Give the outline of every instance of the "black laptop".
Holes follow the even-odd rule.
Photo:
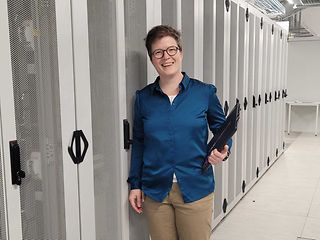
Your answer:
[[[212,151],[212,150],[216,149],[219,151],[223,150],[224,147],[227,142],[234,134],[237,130],[237,127],[238,121],[240,117],[240,105],[238,100],[237,102],[230,113],[227,117],[225,122],[221,125],[217,132],[212,138],[208,144],[208,148],[207,157],[209,156]],[[209,168],[210,164],[206,158],[202,167],[203,172],[204,172]]]

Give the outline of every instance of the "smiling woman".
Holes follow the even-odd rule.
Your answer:
[[[208,125],[213,134],[224,123],[225,117],[219,101],[216,95],[216,87],[191,78],[185,73],[181,71],[183,56],[180,33],[170,26],[160,25],[151,29],[146,37],[145,42],[149,57],[159,76],[155,81],[136,93],[134,113],[133,142],[131,161],[131,167],[128,182],[131,186],[129,200],[132,207],[139,214],[145,211],[152,240],[182,239],[187,240],[209,240],[211,232],[212,211],[213,203],[214,179],[212,167],[206,172],[202,172],[202,165],[207,156]],[[214,165],[219,164],[226,157],[231,144],[231,138],[225,147],[220,152],[215,149],[208,158],[209,162]]]
[[[183,56],[182,51],[180,51],[176,41],[173,37],[169,36],[165,36],[157,40],[151,45],[152,51],[151,57],[151,61],[159,75],[161,80],[160,82],[160,86],[164,93],[168,95],[177,95],[179,90],[178,86],[181,81],[183,77],[181,71],[181,67]]]

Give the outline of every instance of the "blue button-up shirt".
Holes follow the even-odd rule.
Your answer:
[[[132,189],[142,189],[144,194],[156,201],[162,202],[171,190],[174,172],[175,174],[185,203],[191,202],[201,199],[214,191],[215,182],[211,165],[207,172],[202,173],[202,166],[207,154],[208,128],[214,133],[225,120],[225,116],[216,94],[216,87],[188,77],[184,72],[184,76],[180,84],[180,91],[171,104],[167,95],[163,93],[159,85],[159,76],[156,81],[136,93],[134,113],[133,142],[130,172],[128,180]],[[227,143],[231,148],[231,138]]]

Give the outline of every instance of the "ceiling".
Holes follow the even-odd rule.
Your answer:
[[[320,0],[255,0],[246,0],[251,4],[267,15],[271,18],[277,21],[289,21],[289,40],[295,41],[300,40],[320,40]]]

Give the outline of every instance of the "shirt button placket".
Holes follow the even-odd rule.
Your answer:
[[[171,161],[173,165],[174,163],[174,131],[173,127],[174,121],[174,103],[172,103],[170,107],[169,116],[169,129],[170,143],[170,147],[169,147],[171,155]]]

